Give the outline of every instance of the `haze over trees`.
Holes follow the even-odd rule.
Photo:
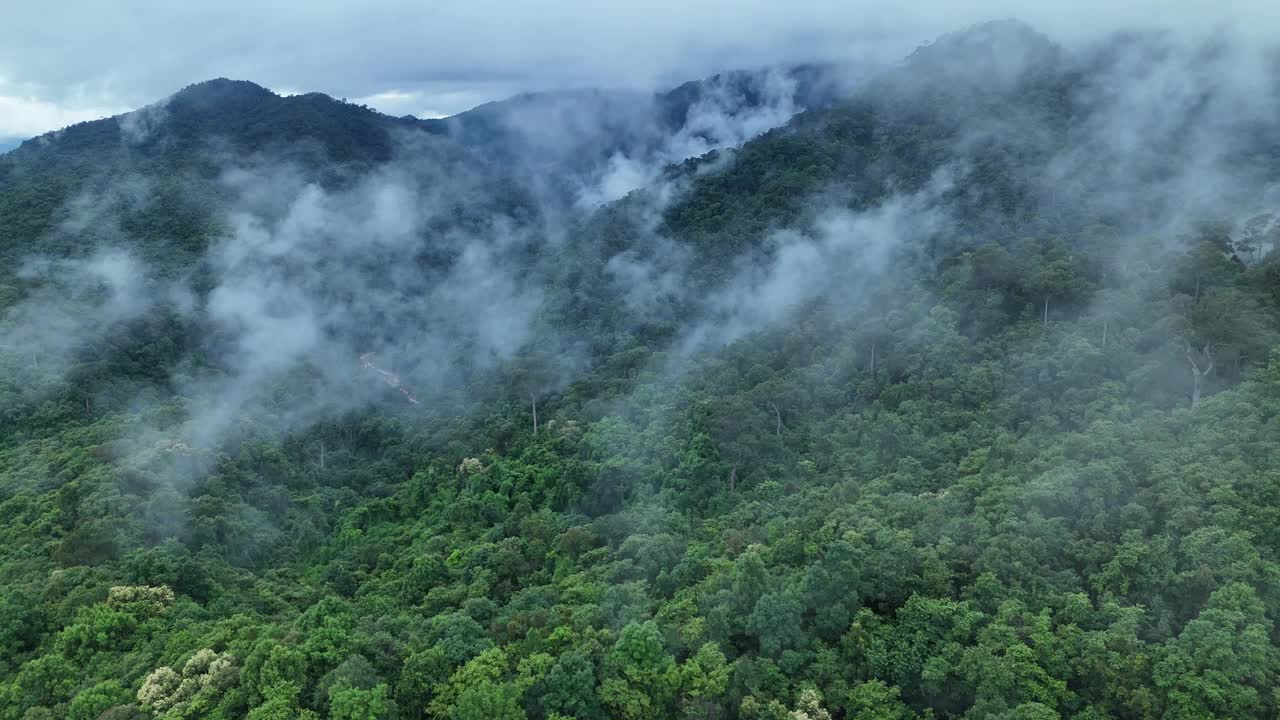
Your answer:
[[[996,22],[948,34],[881,72],[825,64],[724,74],[653,96],[602,91],[524,96],[441,121],[395,118],[318,94],[281,97],[248,81],[205,81],[130,115],[68,127],[0,155],[0,719],[570,719],[1273,718],[1280,709],[1280,252],[1280,68],[1275,55],[1245,44],[1126,33],[1087,48],[1067,48],[1017,22]]]

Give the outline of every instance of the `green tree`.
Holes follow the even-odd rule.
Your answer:
[[[785,650],[801,647],[805,640],[801,627],[802,605],[790,592],[779,592],[763,595],[756,604],[748,620],[748,628],[758,639],[761,654],[770,657],[777,657]]]
[[[1163,649],[1153,671],[1154,682],[1165,694],[1166,718],[1249,717],[1271,709],[1275,699],[1269,694],[1276,678],[1278,655],[1269,639],[1272,625],[1255,590],[1244,583],[1232,583],[1214,592],[1202,612],[1184,628],[1180,634]]]
[[[703,645],[679,667],[680,703],[684,716],[688,718],[718,718],[732,674],[732,669],[723,653],[715,643],[708,642]]]
[[[97,720],[104,713],[115,706],[129,704],[133,699],[133,693],[118,682],[113,680],[108,680],[99,683],[78,693],[72,701],[67,711],[67,720]]]
[[[406,660],[395,688],[395,699],[402,712],[408,717],[414,720],[425,716],[426,709],[434,698],[438,688],[446,683],[450,674],[450,666],[443,650],[436,645],[426,650],[412,653]]]
[[[589,659],[575,651],[570,651],[558,657],[541,684],[534,689],[546,713],[555,713],[580,720],[596,720],[603,716],[596,693],[595,668]]]
[[[396,716],[395,705],[391,698],[388,686],[384,682],[368,689],[361,689],[347,684],[337,685],[331,688],[328,693],[329,707],[328,717],[332,720],[388,720]]]
[[[642,623],[632,622],[623,628],[617,641],[606,657],[600,691],[601,702],[614,714],[627,720],[652,720],[666,716],[678,685],[678,671],[673,658],[665,650],[660,630],[655,622],[647,621]]]

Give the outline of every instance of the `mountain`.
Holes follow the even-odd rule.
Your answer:
[[[434,164],[443,175],[465,164],[468,174],[486,174],[493,189],[522,212],[534,212],[536,204],[555,207],[613,199],[653,180],[664,166],[727,144],[738,144],[785,121],[806,107],[829,105],[849,73],[839,74],[836,67],[814,65],[779,70],[727,73],[656,95],[615,91],[584,91],[529,95],[483,106],[443,121],[392,117],[317,93],[283,97],[251,82],[219,79],[192,85],[161,102],[122,116],[79,124],[26,141],[0,163],[0,186],[54,182],[78,185],[102,180],[125,169],[153,177],[186,173],[210,179],[222,172],[229,158],[251,159],[268,156],[276,163],[299,166],[333,184],[335,172],[353,175],[390,162],[397,144],[413,143],[414,162]],[[0,235],[0,247],[30,254],[32,247],[19,238],[45,236],[53,213],[73,189],[63,186],[48,194],[33,227],[21,224],[30,207],[8,212],[20,222],[8,224],[9,238]],[[218,188],[202,187],[198,195],[217,195]]]
[[[567,193],[581,192],[584,185],[609,184],[609,176],[625,175],[631,183],[591,199],[612,200],[638,187],[637,182],[652,182],[663,166],[719,148],[739,145],[759,134],[783,124],[802,111],[830,106],[854,87],[866,70],[846,65],[814,64],[724,73],[654,94],[633,91],[585,90],[528,94],[488,104],[446,119],[422,121],[428,131],[449,137],[503,163],[528,167],[538,174],[568,179]]]
[[[232,140],[234,151],[247,154],[264,150],[266,145],[295,139],[312,141],[326,150],[329,159],[340,162],[354,160],[385,161],[390,155],[389,132],[412,124],[385,116],[361,107],[339,102],[318,93],[283,97],[250,82],[219,79],[191,85],[160,103],[121,116],[82,123],[24,142],[23,155],[39,156],[55,149],[64,153],[117,151],[130,146],[152,151],[160,144],[183,150],[216,136]],[[19,163],[22,157],[9,159]]]
[[[462,147],[426,136],[415,121],[397,119],[316,93],[283,97],[250,82],[220,79],[193,85],[154,105],[121,116],[79,124],[29,140],[0,160],[0,211],[8,220],[0,230],[0,261],[13,267],[31,254],[41,252],[67,253],[83,239],[64,234],[69,209],[104,203],[130,204],[129,214],[145,224],[119,227],[132,243],[159,257],[176,248],[200,254],[217,228],[217,216],[227,208],[233,188],[227,173],[254,175],[267,166],[291,175],[290,182],[335,189],[390,163],[396,145],[414,142],[414,160],[437,173],[473,177],[466,204],[485,216],[501,210],[517,214],[530,205],[525,192],[513,184],[512,175]],[[177,266],[195,260],[189,253],[173,258]],[[130,185],[147,186],[140,194]]]
[[[1280,230],[1273,189],[1280,178],[1280,74],[1272,57],[1243,45],[1134,33],[1071,49],[1019,22],[1000,21],[949,34],[876,73],[822,65],[723,74],[655,95],[596,90],[521,96],[440,121],[394,118],[320,95],[281,97],[246,81],[202,82],[141,111],[48,134],[0,157],[0,718],[730,718],[1271,718],[1277,713],[1280,435]]]
[[[612,151],[640,151],[647,145],[655,145],[680,132],[702,133],[708,142],[724,142],[733,138],[719,138],[715,133],[725,127],[697,126],[702,116],[713,114],[728,121],[763,112],[795,112],[829,106],[849,93],[857,77],[856,67],[811,64],[792,67],[730,72],[686,83],[668,91],[652,94],[635,91],[582,90],[524,94],[508,100],[489,103],[452,117],[422,122],[432,132],[458,138],[465,144],[482,146],[507,156],[527,152],[547,152],[554,127],[570,136],[562,153],[574,156],[608,154]]]

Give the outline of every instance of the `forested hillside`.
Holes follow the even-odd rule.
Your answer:
[[[0,155],[0,719],[662,720],[1273,718],[1280,705],[1280,220],[1280,68],[1273,54],[1136,33],[1070,50],[1018,23],[1002,21],[945,36],[879,72],[810,67],[725,75],[645,99],[607,92],[518,99],[438,123],[392,117],[320,95],[282,97],[248,82],[211,80],[133,114],[67,128]]]

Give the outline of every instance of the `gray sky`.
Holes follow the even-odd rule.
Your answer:
[[[361,2],[242,0],[192,2],[169,0],[60,0],[48,3],[12,0],[0,14],[0,143],[139,107],[195,82],[221,76],[254,81],[281,92],[319,91],[370,105],[390,114],[445,115],[522,91],[574,86],[659,87],[724,69],[817,59],[894,60],[937,35],[985,20],[1018,17],[1060,41],[1077,42],[1113,29],[1158,26],[1193,32],[1230,24],[1258,37],[1280,37],[1280,4],[1270,0],[1083,0],[1079,2],[994,0],[651,0],[624,3],[592,0],[365,0]]]

